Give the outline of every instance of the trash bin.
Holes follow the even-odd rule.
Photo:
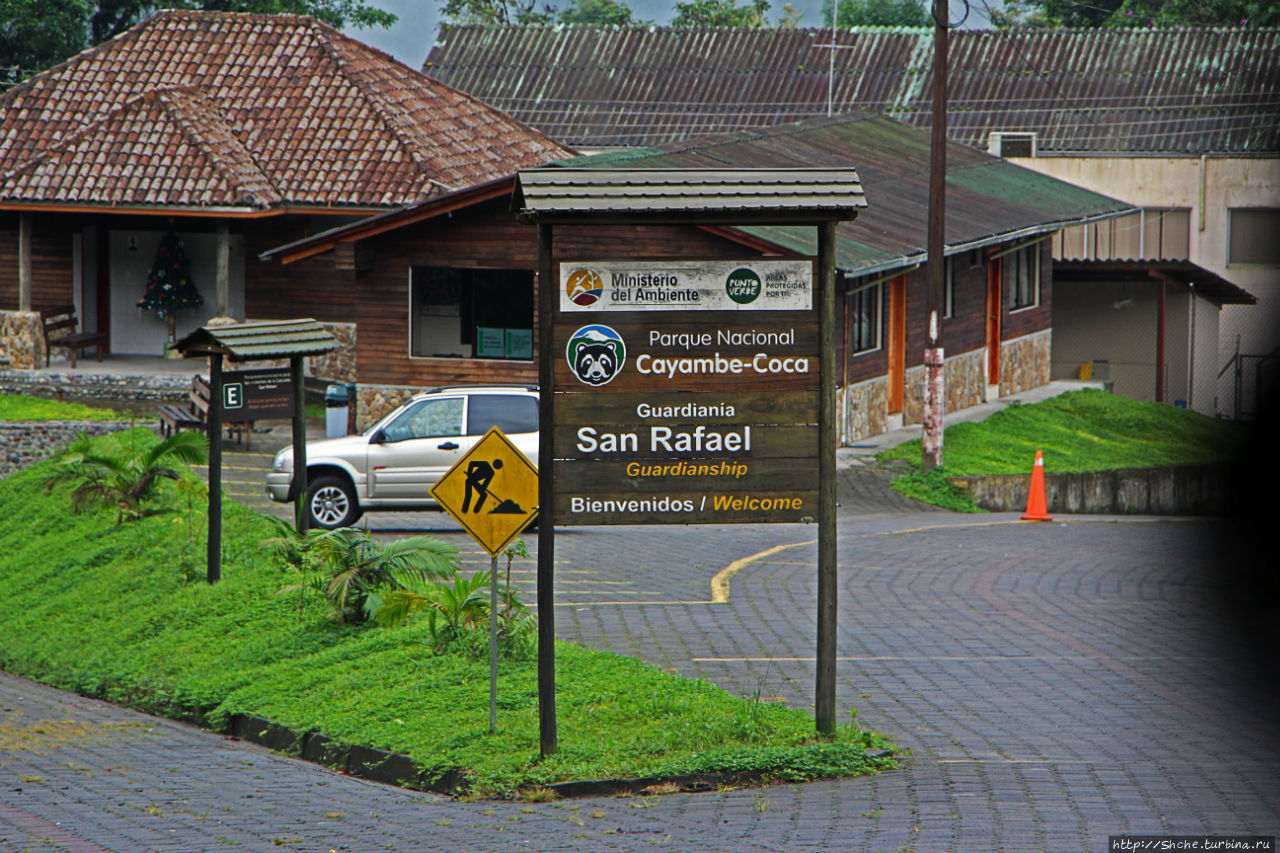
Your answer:
[[[332,438],[341,437],[347,435],[348,415],[348,386],[344,384],[332,384],[326,387],[325,398],[326,422],[326,438]]]

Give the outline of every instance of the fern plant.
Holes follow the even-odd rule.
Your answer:
[[[143,504],[155,497],[162,479],[181,480],[182,474],[176,464],[199,464],[207,461],[208,443],[202,434],[189,431],[178,432],[160,441],[139,448],[137,431],[131,431],[127,448],[115,435],[111,440],[93,440],[85,433],[80,433],[61,455],[58,467],[46,480],[46,489],[51,490],[60,483],[69,482],[74,484],[71,494],[72,507],[77,512],[96,505],[116,506],[117,511],[116,525],[143,515]]]
[[[385,627],[395,627],[420,611],[424,611],[435,651],[456,650],[480,657],[487,653],[491,572],[479,571],[469,579],[456,575],[451,582],[414,582],[401,589],[387,592],[381,598],[381,605],[374,614],[374,622]],[[526,657],[535,650],[536,621],[519,598],[518,591],[509,586],[500,586],[499,597],[505,605],[497,614],[499,651],[510,657]]]
[[[280,589],[281,594],[299,590],[316,589],[333,605],[335,616],[345,622],[368,621],[382,606],[386,595],[435,578],[450,578],[456,571],[456,547],[431,536],[410,537],[383,544],[374,540],[367,531],[351,527],[328,530],[313,529],[300,536],[289,523],[274,518],[273,522],[280,535],[264,542],[262,546],[283,561],[287,568],[300,576],[300,582]]]

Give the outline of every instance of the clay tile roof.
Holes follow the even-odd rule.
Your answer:
[[[569,154],[551,140],[464,94],[404,66],[385,55],[305,16],[168,11],[15,87],[0,98],[0,201],[23,202],[267,208],[275,206],[396,206],[497,179]]]
[[[134,100],[103,119],[62,140],[3,177],[6,197],[19,200],[117,205],[150,204],[266,207],[282,201],[278,192],[228,126],[198,93],[181,90],[160,90]]]

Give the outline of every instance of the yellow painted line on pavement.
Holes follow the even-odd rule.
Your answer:
[[[645,600],[643,601],[597,601],[575,602],[555,602],[555,607],[568,607],[587,608],[599,606],[645,605],[675,606],[680,605],[706,605],[716,603],[711,601],[653,600]],[[536,605],[530,604],[531,609],[536,609]]]
[[[776,546],[753,555],[739,559],[717,573],[711,580],[711,603],[727,603],[729,599],[729,583],[733,576],[750,564],[769,557],[780,552],[795,548],[815,544],[817,539],[802,542]]]
[[[789,549],[816,544],[817,539],[777,546],[735,561],[715,575],[711,581],[712,603],[727,603],[729,599],[730,579],[744,568],[754,563]],[[942,530],[985,527],[1005,525],[1022,525],[1030,523],[1018,518],[951,524],[940,524],[858,534],[853,536],[892,536]],[[1099,523],[1158,522],[1167,520],[1161,517],[1125,518],[1107,516],[1097,518],[1071,517],[1054,520],[1061,523]],[[797,565],[802,563],[787,561],[786,565]],[[813,565],[812,560],[802,565]]]

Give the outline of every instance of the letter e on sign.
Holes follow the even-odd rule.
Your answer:
[[[231,383],[223,386],[223,397],[224,409],[237,409],[243,407],[243,386],[239,383]]]

